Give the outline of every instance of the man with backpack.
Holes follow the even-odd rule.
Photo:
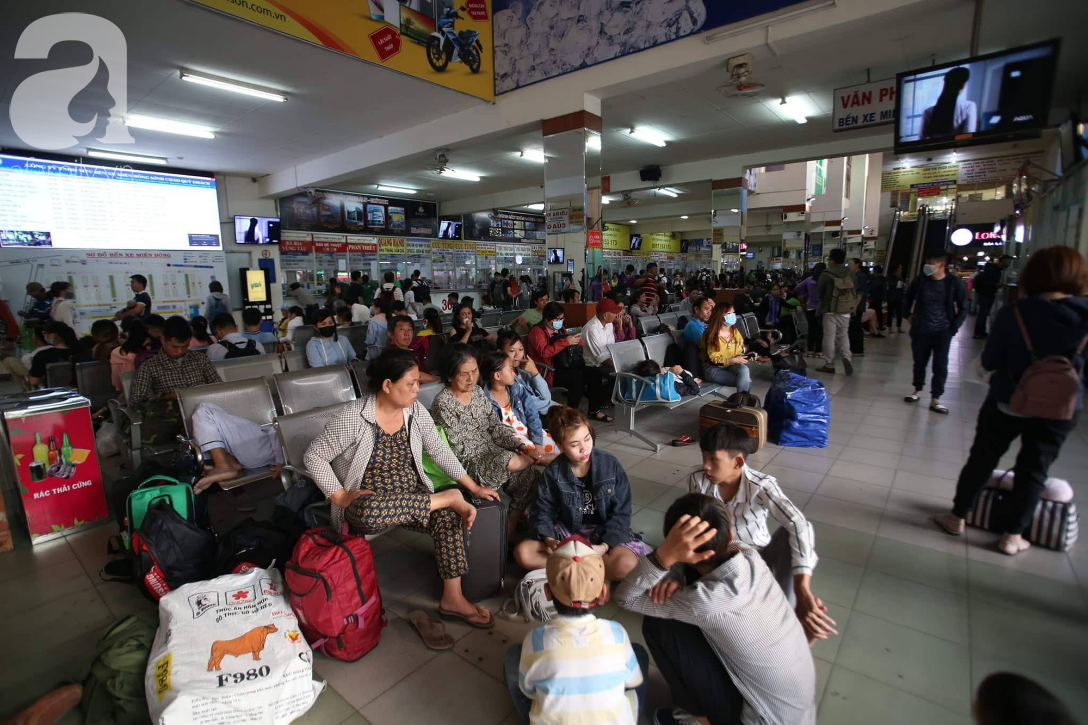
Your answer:
[[[510,311],[512,308],[512,302],[509,291],[510,289],[509,270],[504,268],[499,272],[495,272],[493,281],[490,286],[490,291],[493,304],[504,311]]]
[[[961,326],[967,314],[965,285],[959,277],[947,272],[948,255],[942,251],[928,256],[923,267],[923,273],[913,281],[904,296],[904,307],[911,325],[910,331],[913,360],[913,394],[904,397],[907,403],[917,403],[924,388],[925,374],[931,355],[933,359],[930,410],[948,415],[948,408],[940,404],[948,372],[948,360],[951,341]]]
[[[851,351],[848,334],[851,318],[858,306],[858,298],[855,275],[844,265],[846,256],[844,250],[836,248],[830,251],[828,266],[821,275],[817,283],[817,291],[819,302],[816,313],[823,326],[823,339],[822,350],[825,361],[825,365],[815,371],[834,374],[836,355],[842,355],[844,371],[848,375],[852,375]]]
[[[395,284],[395,274],[391,271],[386,271],[383,277],[383,283],[375,296],[375,302],[380,306],[383,301],[387,301],[391,304],[394,301],[403,301],[404,297],[401,287]]]
[[[209,346],[206,354],[209,360],[214,361],[261,355],[265,354],[265,349],[262,344],[250,338],[239,332],[237,324],[230,313],[223,312],[215,316],[212,321],[212,327],[218,342]]]

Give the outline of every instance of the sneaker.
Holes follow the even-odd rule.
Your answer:
[[[660,708],[654,712],[654,721],[655,725],[697,725],[698,721],[686,711],[680,708]]]
[[[835,374],[836,370],[833,366],[825,365],[815,370],[817,372]]]
[[[849,376],[853,374],[853,368],[851,360],[847,359],[844,359],[843,362],[845,374]]]

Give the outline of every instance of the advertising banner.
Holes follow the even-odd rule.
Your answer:
[[[312,195],[304,193],[279,199],[282,232],[318,232],[348,234],[370,233],[375,235],[405,237],[436,237],[438,233],[437,205],[433,202],[377,197],[346,192],[322,192]]]
[[[995,182],[999,183],[1013,180],[1023,165],[1030,162],[1041,162],[1041,153],[996,158],[972,159],[957,162],[923,165],[910,168],[901,168],[884,171],[881,176],[881,191],[902,191],[914,188],[961,184],[971,184]]]
[[[108,517],[104,488],[95,447],[94,432],[88,406],[8,418],[6,423],[17,470],[19,487],[31,538],[60,534],[70,529]]]
[[[602,233],[602,249],[609,250],[621,250],[628,251],[631,247],[631,236],[629,227],[621,224],[607,223]]]
[[[546,231],[550,234],[559,234],[571,231],[569,218],[570,208],[550,209],[546,215]]]
[[[491,10],[491,0],[466,0],[448,5],[427,0],[371,0],[354,2],[343,0],[189,0],[195,3],[292,37],[489,101],[495,100]],[[471,43],[461,46],[461,33],[476,33]],[[442,32],[438,30],[439,23],[450,23]],[[430,44],[435,44],[433,54],[427,50]]]
[[[656,253],[674,254],[681,252],[681,245],[680,234],[675,232],[662,232],[645,235],[642,247],[644,250],[648,247],[651,252]]]
[[[895,111],[896,78],[848,87],[834,90],[833,130],[837,132],[894,123]]]
[[[518,240],[543,244],[547,234],[544,215],[540,215],[494,210],[490,210],[463,215],[463,236],[465,240],[487,241],[499,239]]]
[[[587,249],[602,249],[602,232],[598,230],[589,230],[587,233]]]
[[[495,53],[495,91],[501,94],[551,78],[703,32],[801,4],[807,0],[761,0],[757,2],[723,2],[712,0],[641,0],[637,2],[601,2],[597,3],[527,2],[520,0],[493,0],[495,37],[504,40]]]
[[[407,253],[407,246],[405,240],[394,238],[379,238],[378,243],[378,247],[379,255],[383,256],[394,255],[403,255]]]

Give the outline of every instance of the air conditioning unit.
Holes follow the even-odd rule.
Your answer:
[[[804,222],[805,220],[806,213],[802,211],[796,212],[782,212],[782,220],[784,223],[789,222]]]

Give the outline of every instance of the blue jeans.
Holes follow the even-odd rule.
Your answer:
[[[520,660],[522,649],[522,644],[516,644],[508,650],[505,660],[505,680],[514,703],[515,709],[523,723],[527,725],[530,721],[530,711],[533,703],[520,689],[519,682]],[[632,645],[643,676],[642,684],[635,688],[638,703],[639,713],[645,705],[649,660],[649,656],[646,650],[641,645],[633,643]]]
[[[751,391],[751,376],[747,365],[732,365],[725,368],[708,365],[703,366],[704,379],[717,384],[734,387],[740,392]]]

